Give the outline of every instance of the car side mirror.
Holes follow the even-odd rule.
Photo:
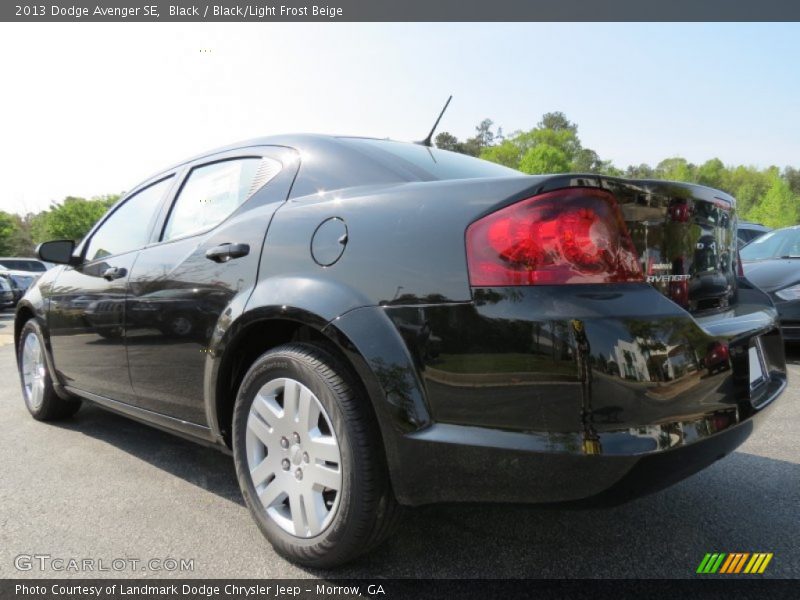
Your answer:
[[[76,265],[81,263],[80,258],[73,255],[76,243],[72,240],[55,240],[40,243],[36,249],[36,254],[42,261],[60,264]]]

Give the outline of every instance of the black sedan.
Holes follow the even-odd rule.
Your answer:
[[[779,314],[784,338],[788,341],[800,341],[800,225],[770,232],[756,239],[742,249],[741,254],[745,274],[751,282],[769,294],[773,299]]]
[[[78,245],[64,240],[41,244],[39,257],[62,265],[43,274],[17,306],[15,332],[24,400],[34,419],[68,418],[85,400],[232,453],[242,493],[257,525],[280,553],[307,566],[334,566],[368,551],[388,536],[402,506],[447,501],[490,501],[595,504],[622,502],[681,480],[733,451],[747,438],[786,385],[784,351],[771,298],[738,276],[735,199],[719,191],[694,185],[577,174],[528,176],[492,163],[420,145],[373,139],[301,135],[258,139],[201,155],[154,175],[120,200]]]

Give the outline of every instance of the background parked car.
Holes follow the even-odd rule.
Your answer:
[[[737,244],[739,248],[741,248],[755,239],[773,230],[772,229],[761,224],[743,221],[738,222],[737,235]]]
[[[21,271],[36,273],[41,273],[46,271],[54,265],[49,264],[36,258],[14,257],[0,257],[0,266],[8,270]]]
[[[23,296],[32,283],[38,278],[38,274],[34,274],[26,271],[15,271],[0,268],[0,274],[7,282],[13,294],[13,306],[15,306]]]
[[[786,341],[800,341],[800,225],[773,231],[757,238],[741,250],[744,273],[749,280],[772,297],[780,316],[782,333]]]
[[[11,307],[15,305],[14,294],[11,285],[10,280],[6,277],[0,274],[0,309]]]
[[[18,257],[0,257],[0,271],[11,289],[13,297],[14,307],[34,281],[43,273],[54,265],[45,262],[36,258]]]

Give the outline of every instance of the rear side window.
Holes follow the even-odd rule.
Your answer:
[[[201,232],[216,226],[231,214],[256,191],[276,175],[281,170],[281,163],[267,158],[244,158],[223,161],[198,167],[192,169],[175,201],[165,227],[162,239],[168,240]]]
[[[142,190],[125,200],[123,204],[116,209],[92,236],[87,247],[86,259],[90,261],[112,255],[116,255],[140,248],[149,243],[150,229],[152,219],[162,199],[172,182],[171,176]]]

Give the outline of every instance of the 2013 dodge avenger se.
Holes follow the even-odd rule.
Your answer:
[[[40,421],[71,416],[84,399],[193,439],[231,449],[245,501],[261,530],[281,554],[306,565],[334,566],[367,551],[387,536],[402,506],[444,501],[619,502],[683,479],[737,448],[786,385],[783,346],[772,301],[739,274],[735,199],[713,189],[681,183],[624,180],[595,175],[526,176],[502,166],[421,145],[370,139],[300,135],[258,139],[200,156],[159,173],[122,198],[77,246],[63,239],[40,245],[40,258],[63,265],[44,274],[19,303],[15,325],[19,367],[26,407]]]

